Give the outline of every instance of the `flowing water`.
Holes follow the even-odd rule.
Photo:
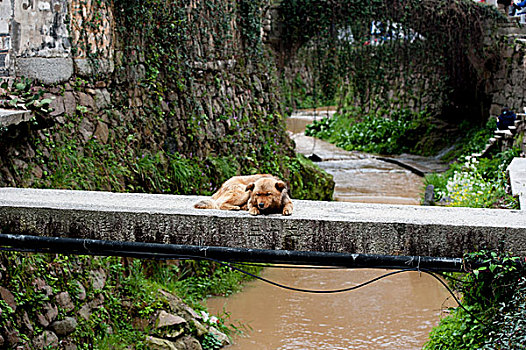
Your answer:
[[[388,277],[351,292],[328,294],[312,294],[289,291],[257,280],[245,284],[243,291],[226,298],[211,298],[207,303],[211,314],[229,313],[231,322],[251,327],[243,335],[234,337],[234,345],[227,347],[231,350],[387,349],[420,349],[427,339],[430,331],[438,322],[445,309],[455,305],[444,288],[432,277],[414,272],[407,272]],[[421,177],[394,164],[381,161],[370,155],[357,152],[345,152],[325,142],[301,135],[306,123],[312,120],[312,116],[289,118],[288,127],[296,144],[296,151],[307,155],[314,154],[323,160],[317,164],[333,175],[336,183],[334,200],[360,202],[399,204],[418,204],[423,186]],[[261,275],[267,279],[298,288],[327,290],[351,287],[390,271],[353,269],[267,268]]]

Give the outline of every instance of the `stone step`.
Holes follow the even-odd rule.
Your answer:
[[[31,112],[27,110],[16,110],[0,109],[0,127],[6,127],[12,125],[16,125],[22,122],[26,122],[31,120],[32,116]]]
[[[496,130],[495,133],[496,135],[494,136],[503,136],[505,138],[509,138],[514,136],[510,130]]]

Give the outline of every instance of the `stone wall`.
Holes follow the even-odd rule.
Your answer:
[[[176,296],[160,287],[147,297],[152,304],[146,304],[146,300],[130,300],[132,285],[125,282],[131,270],[129,265],[134,261],[117,258],[49,256],[2,252],[0,256],[0,298],[2,314],[0,320],[0,349],[55,349],[74,350],[88,347],[103,348],[115,346],[116,341],[111,339],[111,333],[125,332],[123,322],[127,322],[128,332],[142,333],[135,344],[154,349],[201,350],[206,338],[213,336],[220,347],[230,344],[229,338],[217,329],[217,323],[211,322],[208,314],[197,312]],[[117,339],[120,345],[131,339]],[[146,281],[150,276],[139,276]],[[106,337],[105,347],[102,340]]]
[[[271,56],[266,53],[263,43],[269,24],[268,14],[263,14],[264,1],[257,8],[248,1],[195,1],[188,3],[175,0],[171,11],[164,11],[164,1],[152,2],[151,7],[160,6],[153,13],[158,19],[133,17],[145,15],[141,4],[123,1],[41,1],[37,3],[18,0],[5,5],[0,16],[0,29],[5,28],[4,74],[16,82],[22,76],[34,79],[33,95],[44,89],[43,98],[51,100],[52,112],[31,123],[21,123],[0,131],[0,146],[6,150],[0,156],[0,185],[185,193],[204,193],[212,191],[227,177],[240,172],[271,172],[288,180],[299,175],[306,168],[295,160],[292,144],[284,129]],[[314,176],[323,180],[327,200],[331,198],[332,184],[327,176],[316,170]],[[246,22],[247,11],[256,12],[258,23]],[[179,175],[184,177],[186,184],[175,184]],[[193,173],[175,170],[191,166]],[[5,89],[2,96],[9,97],[13,92]],[[300,193],[304,188],[291,189]]]
[[[486,88],[489,95],[492,96],[490,114],[494,116],[500,115],[502,107],[508,107],[516,112],[523,113],[526,106],[526,40],[514,35],[510,35],[504,32],[500,37],[496,47],[500,53],[500,59],[496,60],[490,62],[488,74],[488,78],[486,81]]]
[[[77,0],[71,1],[62,0],[32,1],[15,0],[2,2],[0,6],[0,36],[2,40],[0,55],[0,71],[3,76],[12,77],[23,76],[35,79],[45,84],[52,84],[65,82],[72,78],[75,73],[85,73],[87,55],[97,50],[103,52],[106,59],[111,59],[113,55],[113,22],[111,10],[107,7],[98,8],[95,12],[91,1],[86,2]],[[101,27],[83,27],[83,22],[96,14],[100,16]],[[79,44],[85,38],[90,47],[83,47]]]

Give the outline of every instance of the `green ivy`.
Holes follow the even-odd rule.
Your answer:
[[[489,106],[485,94],[484,66],[478,63],[492,59],[491,54],[494,50],[481,40],[489,36],[505,18],[494,7],[463,0],[444,1],[422,1],[416,0],[387,2],[379,0],[364,2],[353,0],[330,1],[326,0],[296,0],[280,2],[278,9],[281,23],[279,48],[291,48],[283,54],[282,94],[287,107],[310,106],[313,95],[318,105],[322,105],[327,101],[335,101],[340,107],[355,106],[370,110],[373,114],[381,109],[392,110],[410,108],[416,113],[425,110],[433,116],[453,123],[461,119],[477,121],[483,118]],[[298,89],[296,77],[297,71],[302,73],[304,86]]]
[[[523,326],[526,303],[526,265],[523,259],[506,253],[500,253],[489,251],[483,251],[469,254],[465,258],[468,269],[472,264],[476,264],[468,274],[463,277],[460,283],[454,282],[463,296],[462,302],[468,312],[462,308],[453,309],[450,315],[441,320],[440,324],[430,333],[430,339],[423,348],[427,350],[438,349],[522,349],[526,337],[526,330]]]

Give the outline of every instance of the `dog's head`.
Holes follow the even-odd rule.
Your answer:
[[[261,211],[276,210],[281,209],[282,205],[282,192],[287,188],[283,181],[272,178],[262,178],[246,186],[246,191],[251,191],[251,195],[249,200],[254,207]]]

